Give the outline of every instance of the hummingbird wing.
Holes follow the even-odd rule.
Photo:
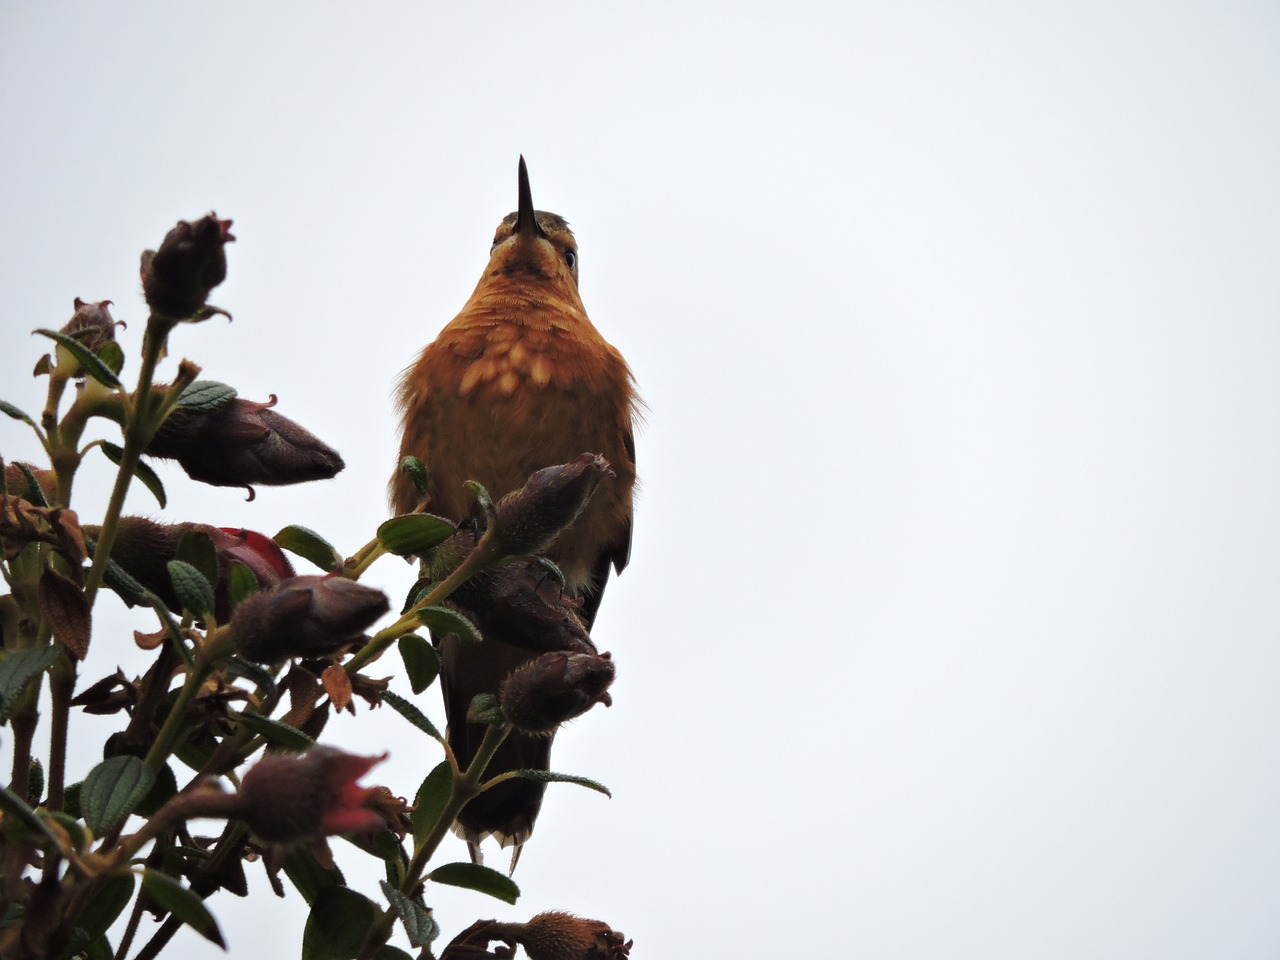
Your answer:
[[[618,537],[603,550],[593,566],[590,588],[584,592],[583,601],[579,614],[590,631],[599,608],[604,591],[612,571],[620,574],[629,562],[632,542],[632,516],[628,515],[624,526],[620,528]],[[634,467],[636,456],[633,430],[628,430],[624,440],[625,449]]]

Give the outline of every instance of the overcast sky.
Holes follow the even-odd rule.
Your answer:
[[[595,632],[620,669],[612,710],[596,709],[559,736],[552,766],[607,782],[615,798],[554,785],[515,878],[526,892],[515,907],[445,887],[427,891],[447,938],[478,917],[524,918],[553,907],[604,919],[636,939],[636,957],[1080,958],[1275,958],[1280,935],[1280,8],[1264,1],[638,5],[30,4],[0,1],[0,319],[0,397],[37,411],[44,387],[28,375],[45,342],[26,332],[65,323],[75,297],[113,300],[133,359],[144,321],[136,258],[175,222],[212,211],[235,220],[229,278],[212,299],[236,317],[176,332],[172,352],[309,427],[343,452],[349,468],[330,483],[244,493],[196,486],[168,465],[169,517],[265,530],[302,522],[351,553],[387,514],[384,487],[396,454],[391,382],[471,294],[499,219],[516,206],[516,157],[527,157],[536,205],[569,218],[580,240],[582,297],[595,324],[629,358],[650,411],[637,443],[642,483],[631,568],[609,589]],[[253,897],[212,900],[234,955],[296,956],[306,907],[295,893],[278,902],[252,872]],[[369,776],[410,797],[439,754],[386,709],[330,722],[325,741],[393,756]],[[105,599],[84,680],[143,667],[129,630],[150,625]],[[412,580],[408,565],[384,560],[368,579],[398,596]],[[97,729],[79,721],[73,780],[98,759]],[[0,424],[5,457],[36,456],[32,438],[10,420]],[[220,954],[185,932],[173,949],[194,959]],[[353,882],[376,896],[375,875],[343,852]],[[78,505],[88,521],[107,499],[84,483]],[[140,488],[129,509],[156,509]]]

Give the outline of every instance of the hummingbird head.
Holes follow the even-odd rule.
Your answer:
[[[507,215],[498,226],[491,249],[490,274],[497,272],[508,274],[528,273],[548,280],[565,279],[576,289],[578,280],[577,243],[567,222],[557,214],[534,209],[525,161],[521,155],[518,171],[518,210]]]

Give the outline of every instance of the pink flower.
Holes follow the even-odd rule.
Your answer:
[[[357,781],[388,755],[368,756],[353,755],[331,747],[318,745],[301,754],[268,753],[244,775],[238,795],[238,814],[261,840],[273,842],[287,842],[333,835],[376,831],[386,826],[383,816],[364,804],[378,793],[378,787],[362,787]]]

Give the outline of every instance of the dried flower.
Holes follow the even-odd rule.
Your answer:
[[[115,328],[117,324],[111,316],[109,309],[112,303],[108,300],[92,303],[88,303],[76,297],[74,301],[75,312],[67,324],[62,327],[61,332],[77,338],[90,352],[97,353],[106,343],[115,339]]]
[[[382,592],[336,575],[308,575],[291,578],[244,600],[236,610],[230,622],[231,634],[240,652],[255,662],[272,663],[293,657],[331,655],[360,637],[362,633],[389,609],[389,602]]]
[[[224,246],[235,239],[229,231],[232,220],[218,220],[214,213],[194,222],[181,221],[169,231],[158,251],[144,251],[141,260],[141,275],[145,299],[155,314],[179,320],[193,315],[204,305],[211,290],[225,280],[227,269]]]
[[[277,399],[264,403],[235,398],[210,412],[178,407],[171,411],[144,452],[151,456],[177,460],[191,479],[217,486],[282,485],[332,478],[346,466],[340,455],[305,429],[271,409]]]
[[[387,756],[356,756],[328,746],[314,746],[302,754],[268,753],[244,775],[238,794],[237,813],[260,839],[273,842],[288,842],[301,839],[378,830],[385,826],[383,815],[365,806],[366,801],[378,794],[378,787],[362,787],[356,781]]]
[[[577,917],[569,913],[554,911],[539,914],[526,923],[512,923],[489,920],[477,921],[453,939],[441,955],[441,960],[464,960],[468,958],[509,958],[514,956],[516,944],[523,946],[530,960],[618,960],[629,956],[633,942],[604,922]],[[489,953],[488,944],[496,939],[505,945]]]
[[[585,453],[571,462],[544,468],[531,475],[522,488],[505,496],[498,502],[493,523],[496,541],[508,556],[526,556],[542,552],[581,512],[601,479],[614,476],[607,461],[597,454]]]
[[[579,717],[597,703],[612,704],[607,690],[615,678],[615,668],[608,655],[576,654],[554,652],[541,655],[512,672],[503,682],[498,697],[503,713],[516,728],[530,735],[551,735],[561,723]]]

